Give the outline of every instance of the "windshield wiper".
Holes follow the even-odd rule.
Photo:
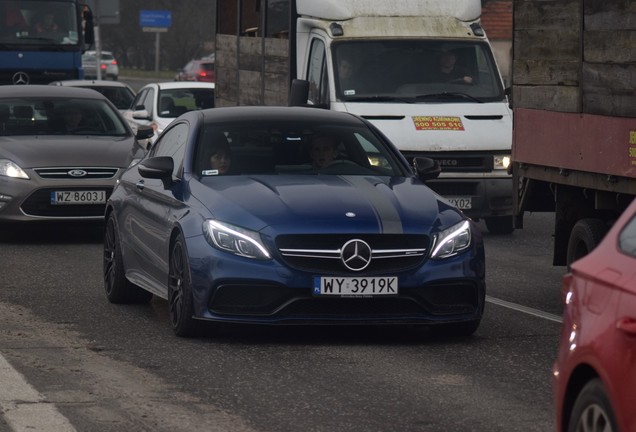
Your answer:
[[[345,101],[348,102],[394,102],[415,103],[414,99],[395,96],[379,95],[364,95],[362,96],[345,96]]]
[[[424,94],[415,96],[415,99],[419,100],[426,99],[455,99],[459,98],[462,99],[466,99],[474,101],[474,102],[483,103],[483,101],[477,98],[466,93],[458,92],[441,92],[443,93],[438,93]]]

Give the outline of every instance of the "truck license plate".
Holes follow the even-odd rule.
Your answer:
[[[394,276],[388,277],[314,277],[314,283],[313,294],[317,296],[363,296],[361,297],[396,295],[398,294],[398,278]]]
[[[470,197],[446,197],[450,202],[458,208],[461,209],[471,209],[472,207],[472,198]]]
[[[106,202],[106,191],[52,191],[50,198],[50,203],[53,205],[62,205],[85,204],[102,204]]]

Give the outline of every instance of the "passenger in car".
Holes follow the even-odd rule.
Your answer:
[[[209,168],[203,171],[202,175],[206,176],[215,175],[224,175],[229,173],[231,166],[231,150],[226,138],[222,135],[215,136],[214,142],[208,147],[208,156]]]

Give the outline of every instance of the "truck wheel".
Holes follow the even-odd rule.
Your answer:
[[[607,231],[607,226],[602,220],[590,218],[579,220],[574,226],[570,234],[567,251],[567,258],[566,262],[568,267],[575,261],[591,252],[600,242],[603,238]]]
[[[514,231],[513,218],[512,216],[499,216],[493,217],[485,218],[485,223],[487,228],[490,233],[495,234],[509,234]]]

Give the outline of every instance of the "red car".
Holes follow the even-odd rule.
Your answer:
[[[214,67],[215,65],[214,60],[207,58],[202,58],[204,59],[192,60],[187,63],[185,67],[179,71],[175,77],[175,81],[192,81],[215,82],[215,71]]]
[[[558,431],[611,432],[636,432],[636,343],[636,201],[635,199],[614,225],[596,249],[571,265],[570,272],[564,276],[562,289],[564,298],[563,326],[558,356],[553,368],[553,381]]]

